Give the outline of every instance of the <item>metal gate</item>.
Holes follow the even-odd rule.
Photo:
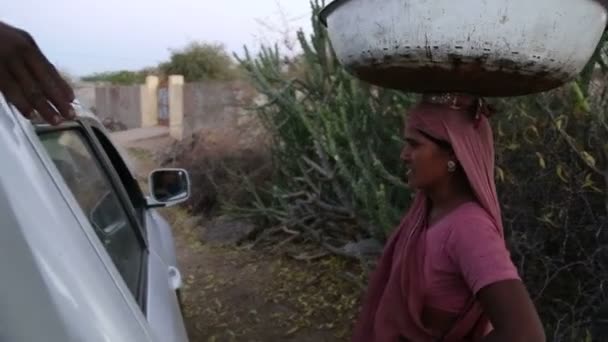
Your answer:
[[[164,126],[169,126],[169,93],[167,87],[162,87],[158,89],[158,124]]]

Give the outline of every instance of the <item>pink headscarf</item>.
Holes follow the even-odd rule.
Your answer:
[[[423,326],[422,319],[424,288],[423,278],[424,244],[427,215],[430,209],[429,200],[422,192],[418,192],[409,210],[396,231],[387,243],[377,268],[370,280],[368,291],[353,336],[352,342],[386,342],[401,341],[424,342],[433,340],[431,333]],[[478,202],[481,206],[492,218],[502,237],[503,229],[494,179],[494,152],[492,130],[487,119],[489,109],[482,100],[462,95],[444,95],[442,96],[425,96],[422,102],[410,111],[407,123],[409,127],[420,130],[433,137],[450,143],[460,164],[463,168]],[[489,327],[489,322],[483,314],[480,306],[471,298],[470,308],[444,338],[444,342],[453,342],[468,339],[476,340],[482,337]]]

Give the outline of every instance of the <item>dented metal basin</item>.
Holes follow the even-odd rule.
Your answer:
[[[329,36],[339,61],[358,78],[379,86],[414,92],[433,92],[454,91],[489,96],[515,96],[545,91],[559,86],[573,79],[584,67],[593,54],[607,23],[607,4],[602,0],[335,0],[320,13],[321,20],[328,28]]]

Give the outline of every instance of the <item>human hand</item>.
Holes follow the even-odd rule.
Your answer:
[[[55,125],[66,119],[72,119],[75,115],[71,105],[75,98],[73,90],[43,54],[32,37],[26,32],[1,22],[0,23],[0,92],[4,95],[8,102],[12,103],[25,117],[31,118],[35,110],[49,123]]]

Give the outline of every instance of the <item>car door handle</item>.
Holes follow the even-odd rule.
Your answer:
[[[168,270],[169,276],[169,283],[172,289],[176,290],[181,288],[183,283],[182,281],[182,277],[180,272],[177,268],[173,266],[169,266]]]

